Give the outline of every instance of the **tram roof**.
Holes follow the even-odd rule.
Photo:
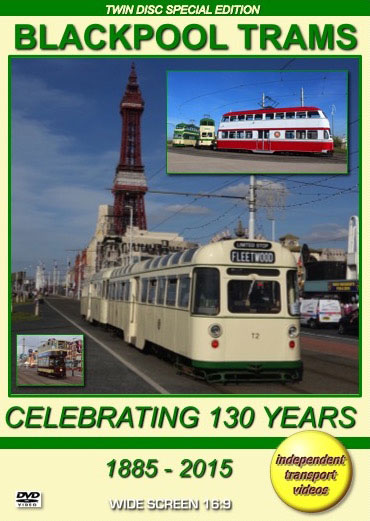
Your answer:
[[[178,123],[175,127],[175,129],[190,129],[188,128],[194,129],[198,129],[199,131],[199,127],[194,124],[190,123],[186,123],[180,122],[182,123]]]
[[[320,108],[313,106],[300,106],[298,107],[286,107],[270,108],[266,108],[250,110],[244,110],[227,112],[222,116],[228,116],[244,114],[272,113],[289,112],[297,112],[314,111],[321,110]]]
[[[214,125],[215,123],[215,121],[211,118],[202,118],[200,121],[200,125]]]
[[[230,265],[242,267],[253,266],[257,264],[248,264],[233,262],[231,260],[231,250],[248,251],[273,251],[275,254],[275,262],[272,264],[261,263],[256,265],[262,267],[296,267],[296,262],[292,253],[280,243],[263,240],[250,241],[247,239],[232,238],[186,250],[155,257],[129,265],[123,267],[111,268],[102,271],[95,275],[92,280],[112,278],[120,278],[124,276],[160,270],[165,268],[180,267],[185,267],[190,264],[207,265]],[[254,243],[262,243],[270,245],[269,248],[257,247],[253,248],[241,247],[239,243]]]

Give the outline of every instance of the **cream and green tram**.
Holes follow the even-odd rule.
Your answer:
[[[200,120],[199,136],[197,142],[196,146],[199,148],[212,148],[215,144],[215,122],[212,118],[205,117]]]
[[[195,147],[199,136],[199,127],[191,123],[180,123],[176,125],[172,141],[172,146],[177,147],[186,146],[190,146]]]
[[[140,349],[151,346],[164,352],[187,372],[210,381],[274,380],[289,381],[302,379],[302,367],[299,338],[299,312],[296,262],[291,252],[278,243],[232,239],[210,244],[197,248],[157,257],[122,268],[114,268],[107,277],[105,271],[91,294],[95,291],[107,302],[107,323],[123,331],[125,340]],[[89,317],[99,322],[98,307]],[[98,286],[108,280],[107,295]],[[92,278],[90,285],[97,284]]]

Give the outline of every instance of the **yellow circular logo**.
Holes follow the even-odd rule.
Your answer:
[[[275,452],[271,464],[271,479],[273,487],[280,498],[288,505],[297,510],[305,512],[317,512],[329,509],[341,500],[346,493],[350,485],[352,477],[352,466],[350,456],[342,444],[334,437],[326,433],[318,431],[303,431],[290,436],[282,442]]]

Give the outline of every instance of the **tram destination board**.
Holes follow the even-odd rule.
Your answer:
[[[230,261],[238,263],[263,264],[273,264],[275,261],[275,252],[258,251],[238,250],[232,250],[230,253]]]
[[[267,250],[271,249],[272,245],[270,242],[250,241],[240,240],[234,242],[234,246],[235,248],[244,249],[252,249],[263,250]]]

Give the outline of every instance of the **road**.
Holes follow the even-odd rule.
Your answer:
[[[301,337],[302,355],[305,369],[303,381],[299,383],[285,383],[275,382],[269,383],[209,384],[178,373],[177,369],[167,361],[158,358],[151,354],[145,354],[128,345],[120,338],[102,327],[92,325],[81,318],[79,312],[79,303],[74,300],[57,297],[49,298],[41,307],[41,319],[37,321],[14,322],[13,329],[12,392],[16,394],[36,393],[50,393],[50,386],[36,387],[17,387],[15,379],[16,369],[16,334],[85,334],[85,387],[60,387],[56,384],[51,392],[69,394],[243,394],[358,394],[358,338],[349,336],[341,337],[336,331],[327,329],[314,331],[303,329]],[[25,303],[24,310],[32,305]]]
[[[79,386],[83,385],[83,379],[81,374],[75,372],[74,376],[71,375],[71,371],[67,371],[67,375],[66,378],[60,379],[55,378],[37,374],[37,369],[21,366],[17,366],[17,382],[18,386],[28,385],[45,386]]]
[[[184,148],[169,148],[167,158],[167,173],[277,173],[281,174],[286,173],[323,173],[321,174],[347,173],[346,155],[335,155],[331,157],[300,155],[291,156],[259,154],[228,151],[228,152],[197,149],[190,147]]]

